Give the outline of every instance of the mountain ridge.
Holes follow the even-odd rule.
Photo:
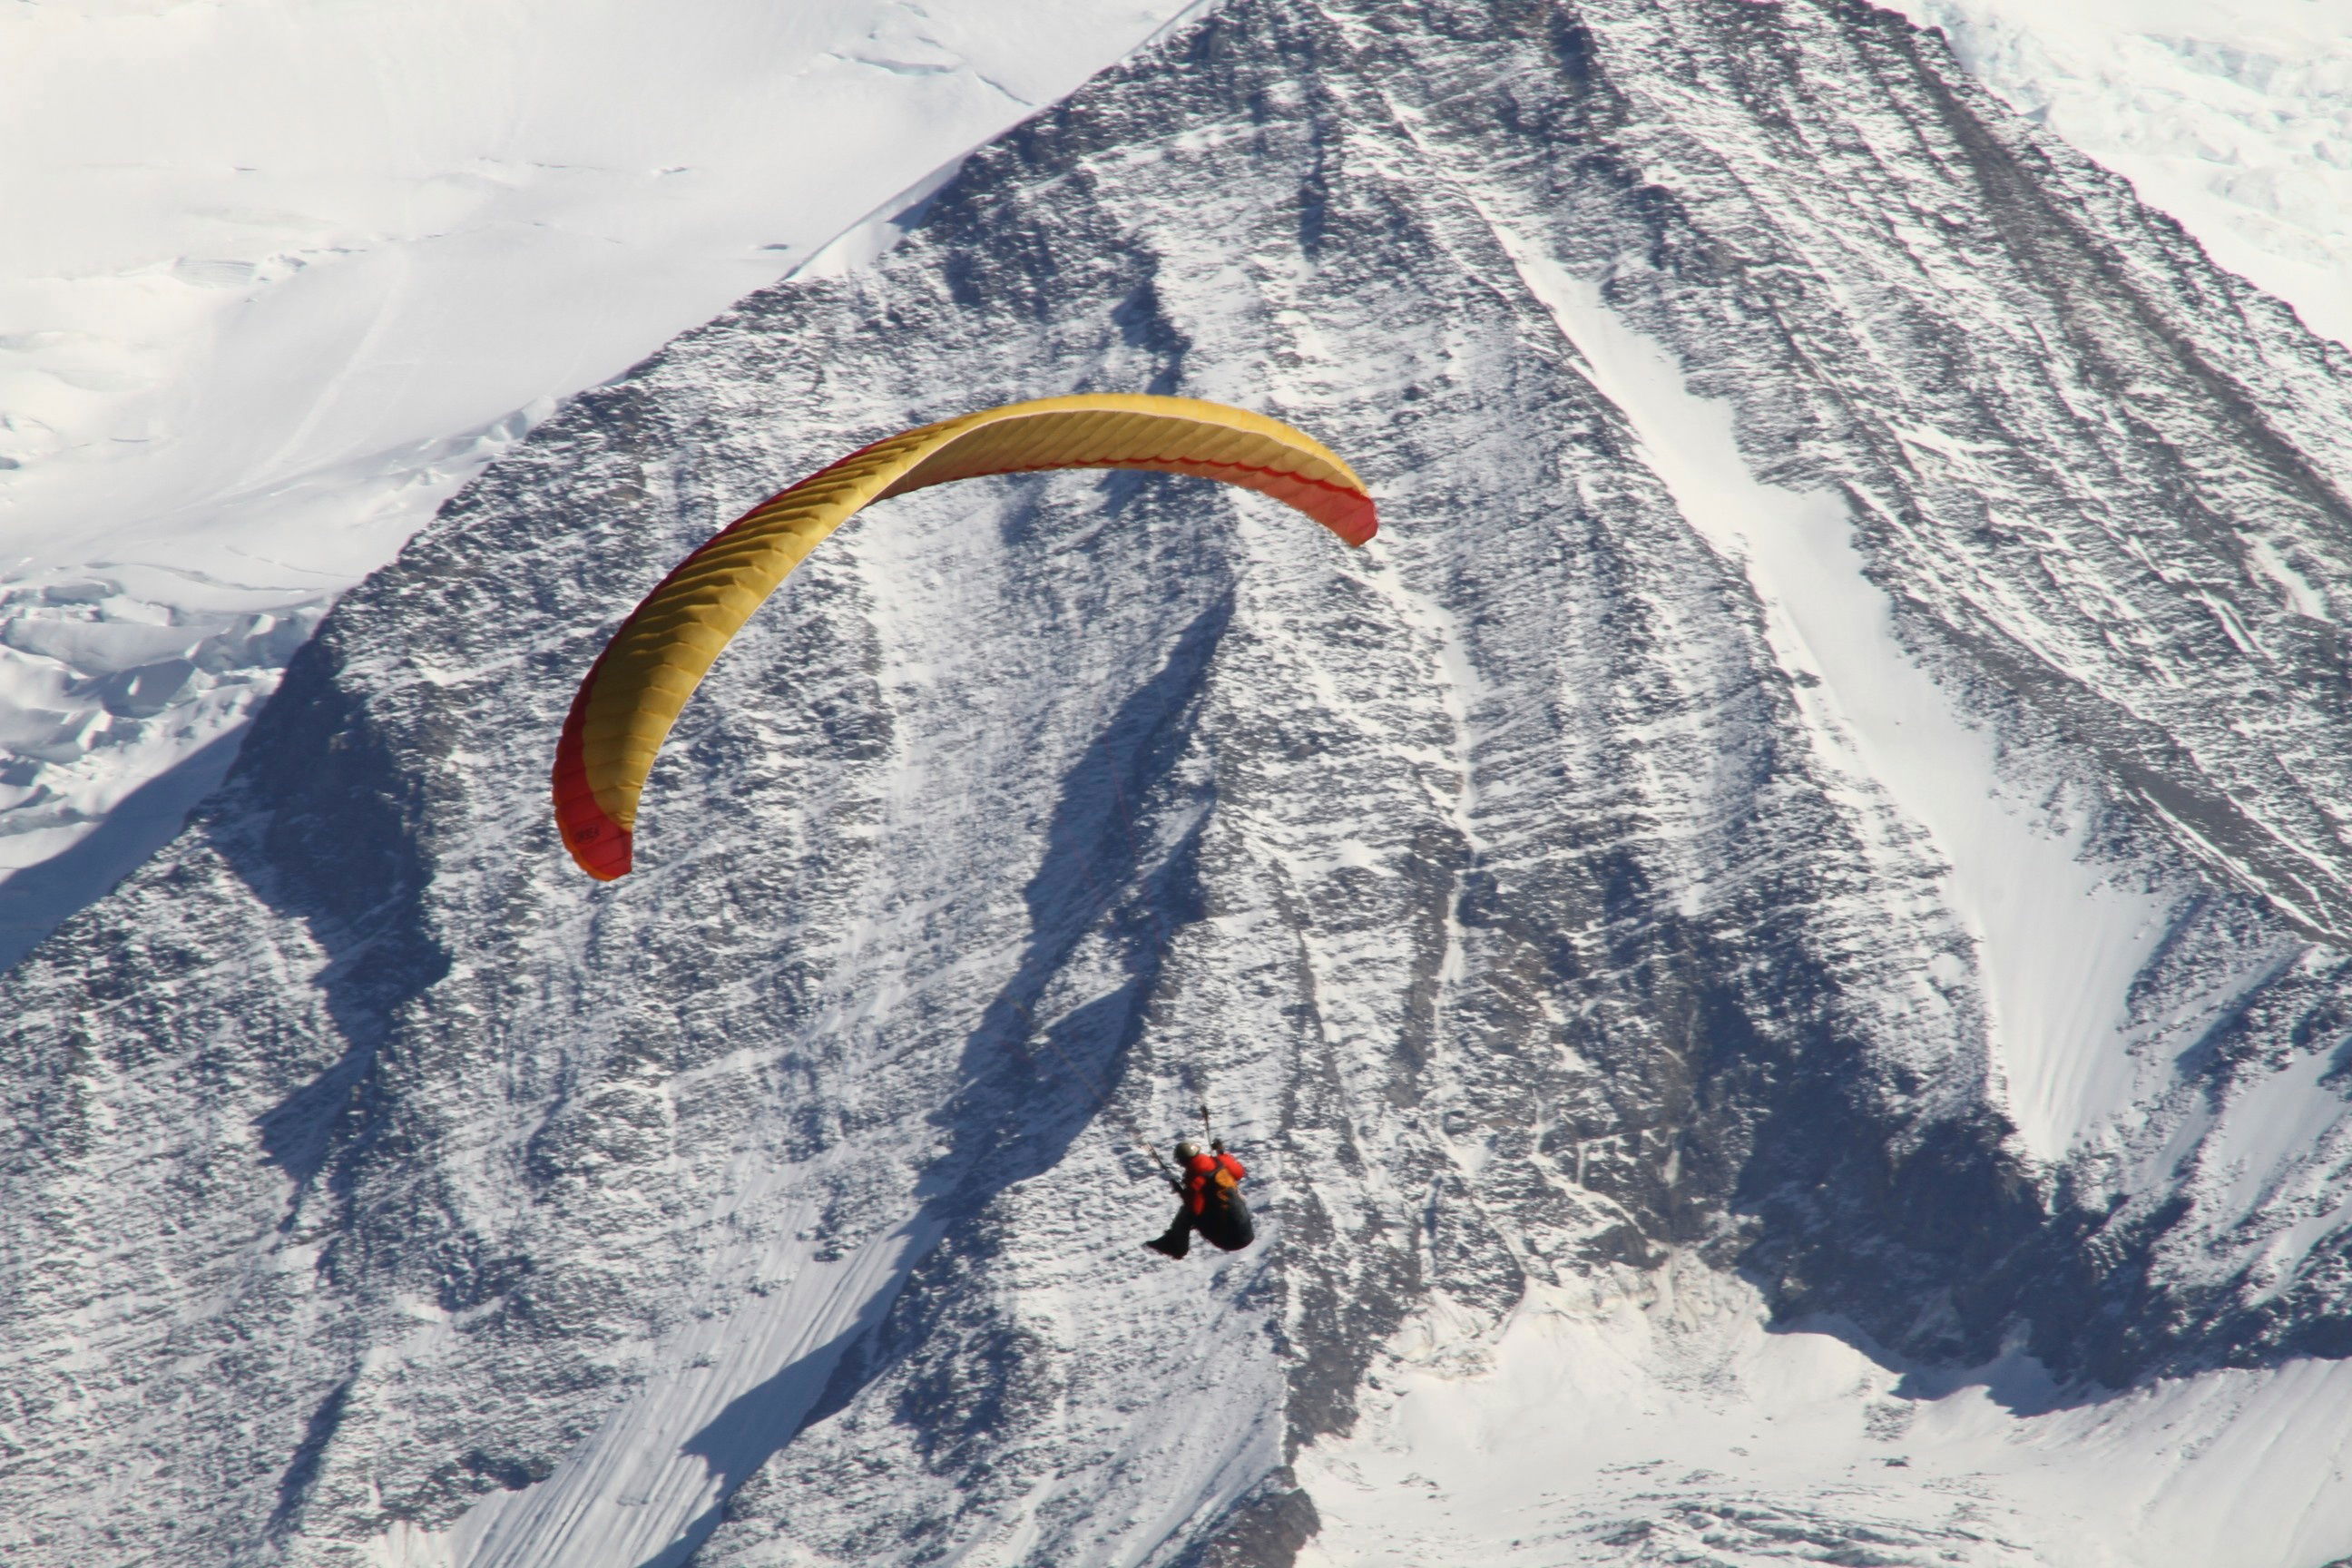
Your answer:
[[[1240,0],[976,154],[870,267],[765,290],[550,419],[327,619],[190,832],[0,984],[14,1016],[10,1194],[45,1229],[15,1246],[16,1396],[51,1436],[18,1460],[16,1550],[36,1563],[89,1549],[88,1500],[37,1477],[97,1465],[157,1500],[104,1526],[164,1561],[425,1562],[1292,1562],[1328,1517],[1297,1466],[1356,1428],[1393,1343],[1426,1319],[1490,1337],[1547,1293],[1628,1289],[1687,1258],[1890,1359],[1958,1370],[2028,1349],[2076,1392],[2341,1351],[2343,959],[2331,942],[2347,860],[2320,786],[2342,773],[2341,670],[2343,361],[2085,164],[1999,110],[1892,14],[1837,4],[1360,6]],[[1189,391],[1281,414],[1372,479],[1388,527],[1360,559],[1272,507],[1153,478],[1026,479],[904,498],[817,553],[716,670],[655,772],[635,876],[589,890],[562,867],[543,802],[549,738],[613,615],[748,500],[899,426],[1018,396],[1096,389]],[[1140,1253],[1161,1202],[1134,1134],[1188,1123],[1206,1093],[1267,1192],[1264,1247],[1183,1272]],[[2048,925],[1999,879],[2050,867],[2074,878]],[[1937,776],[1975,790],[1985,824],[1943,817]],[[137,1448],[158,1404],[184,1445]],[[2310,1148],[2264,1141],[2274,1100]],[[1918,1550],[1975,1551],[1948,1521]]]

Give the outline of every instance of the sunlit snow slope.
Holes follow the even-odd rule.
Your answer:
[[[153,848],[223,773],[242,726],[333,595],[387,558],[447,494],[562,396],[606,376],[764,280],[991,132],[1066,91],[1181,8],[1184,0],[799,0],[788,6],[702,0],[655,9],[608,3],[116,5],[86,0],[0,14],[0,178],[12,218],[0,238],[0,966]],[[2352,14],[2346,0],[2247,0],[2164,7],[1916,0],[1910,15],[1947,29],[1970,68],[2180,218],[2221,261],[2290,300],[2317,330],[2352,337]]]
[[[1961,60],[2005,100],[2133,182],[2143,200],[2181,220],[2220,262],[2294,304],[2315,330],[2352,343],[2352,0],[1897,0],[1896,8],[1947,33]]]
[[[887,252],[765,288],[529,431],[326,618],[191,828],[0,979],[0,1552],[11,1563],[919,1568],[1286,1568],[1290,1563],[1787,1562],[2184,1568],[2215,1542],[2300,1568],[2352,1553],[2336,1417],[2352,1338],[2351,363],[1891,13],[1832,0],[1234,0],[975,153]],[[556,846],[545,797],[555,726],[604,635],[676,557],[776,485],[906,424],[1014,396],[1107,389],[1181,392],[1262,407],[1331,443],[1375,486],[1385,531],[1358,554],[1258,497],[1139,475],[1031,477],[902,497],[843,531],[729,649],[652,775],[633,877],[591,886]],[[1141,1249],[1168,1203],[1134,1137],[1183,1128],[1206,1097],[1257,1173],[1264,1244],[1174,1267]]]
[[[386,560],[448,494],[563,395],[602,380],[788,268],[848,225],[1135,46],[1185,0],[686,0],[656,7],[614,0],[371,0],[327,5],[26,4],[0,16],[0,965],[158,845],[224,771],[238,731],[334,595]]]
[[[446,494],[559,396],[606,374],[752,286],[993,127],[1060,93],[1179,8],[1179,0],[1007,8],[973,0],[926,7],[854,0],[780,10],[708,0],[683,12],[607,6],[19,7],[0,28],[24,89],[0,104],[16,222],[0,247],[0,612],[15,627],[0,644],[0,964],[160,843],[226,764],[238,730],[332,595],[384,558]],[[1948,28],[1970,67],[2180,216],[2223,261],[2291,300],[2320,331],[2352,332],[2344,0],[2266,0],[2153,19],[2143,6],[2096,10],[1923,0],[1913,15]]]
[[[1509,1568],[1594,1564],[1776,1568],[1792,1562],[1902,1568],[2267,1568],[2336,1563],[2352,1530],[2352,1434],[2341,1414],[2352,1394],[2352,1363],[2323,1361],[2154,1382],[2116,1398],[2068,1398],[2029,1357],[2006,1357],[1958,1377],[1866,1355],[1835,1334],[1771,1326],[1749,1292],[1704,1269],[1675,1266],[1624,1293],[1534,1292],[1500,1336],[1450,1340],[1442,1320],[1403,1341],[1372,1378],[1366,1415],[1352,1442],[1318,1445],[1299,1465],[1325,1522],[1298,1568],[1423,1568],[1436,1563]]]

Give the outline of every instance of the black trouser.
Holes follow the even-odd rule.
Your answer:
[[[1191,1236],[1196,1233],[1223,1250],[1233,1251],[1247,1247],[1255,1239],[1254,1223],[1247,1205],[1237,1191],[1210,1194],[1202,1214],[1193,1215],[1188,1203],[1181,1205],[1169,1228],[1153,1245],[1170,1256],[1181,1258],[1188,1254]]]

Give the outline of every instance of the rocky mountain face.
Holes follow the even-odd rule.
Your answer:
[[[1397,1337],[1431,1322],[1474,1344],[1544,1291],[1631,1292],[1668,1267],[1747,1281],[1779,1316],[1927,1370],[2028,1352],[2083,1402],[2159,1376],[2352,1353],[2347,640],[2352,574],[2352,363],[1961,76],[1933,34],[1835,0],[1237,0],[972,157],[877,261],[764,291],[549,421],[328,618],[184,834],[0,984],[8,1142],[0,1536],[12,1563],[1290,1564],[1323,1524],[1297,1457],[1354,1429]],[[595,888],[563,860],[544,800],[555,727],[602,636],[676,558],[764,493],[891,429],[1001,401],[1092,389],[1201,395],[1286,417],[1347,456],[1381,498],[1383,535],[1356,555],[1276,506],[1192,480],[1071,475],[955,486],[882,505],[815,556],[720,662],[655,772],[631,879]],[[1174,1267],[1140,1249],[1170,1205],[1138,1142],[1185,1132],[1204,1100],[1254,1170],[1264,1243]],[[2013,1561],[1930,1532],[1874,1562]]]

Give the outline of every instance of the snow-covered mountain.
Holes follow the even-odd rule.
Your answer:
[[[442,501],[555,405],[809,257],[850,221],[943,175],[959,153],[1066,91],[1183,11],[1183,0],[695,0],[663,9],[529,0],[162,6],[105,3],[19,6],[0,16],[0,55],[16,68],[0,102],[0,174],[15,220],[0,237],[0,967],[160,846],[226,770],[245,725],[333,597],[387,560]],[[1965,66],[2183,222],[2221,263],[2291,302],[2315,329],[2352,342],[2347,0],[2049,6],[2008,0],[1908,0],[1914,19],[1946,29]]]
[[[692,0],[655,7],[603,0],[341,0],[337,5],[108,3],[0,11],[0,176],[11,219],[0,231],[0,968],[159,846],[225,772],[245,725],[335,596],[389,559],[441,502],[563,397],[621,373],[665,341],[807,260],[839,232],[1117,58],[1181,12],[1184,0]]]
[[[675,1564],[1496,1563],[2321,1563],[2352,1552],[2345,1461],[2351,856],[2343,827],[2352,353],[2315,336],[1891,13],[1836,2],[1235,0],[974,155],[886,255],[766,289],[540,425],[326,620],[191,829],[0,983],[10,1129],[2,1536],[12,1562]],[[553,729],[601,635],[678,553],[773,487],[903,424],[1012,397],[1091,389],[1175,390],[1265,408],[1331,443],[1381,494],[1385,533],[1357,556],[1278,508],[1189,481],[1063,477],[955,487],[889,503],[827,545],[722,662],[656,771],[632,879],[593,889],[562,860],[543,799]],[[1204,1096],[1258,1173],[1265,1244],[1178,1268],[1140,1250],[1167,1203],[1134,1139],[1178,1131]]]

